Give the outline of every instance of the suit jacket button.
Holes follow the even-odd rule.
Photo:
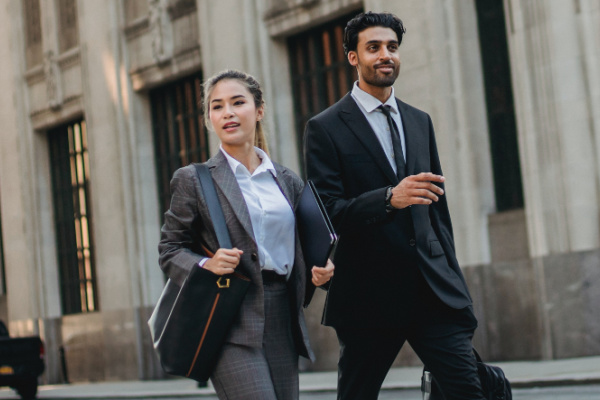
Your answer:
[[[251,256],[252,261],[258,261],[258,257],[256,253],[252,253]]]
[[[414,239],[410,239],[409,241],[409,245],[411,246],[415,246],[416,244],[416,240]]]

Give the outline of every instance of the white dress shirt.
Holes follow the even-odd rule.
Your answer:
[[[398,128],[404,158],[406,161],[406,151],[405,136],[402,122],[395,97],[394,89],[392,86],[392,91],[390,96],[384,104],[379,100],[358,87],[358,82],[355,82],[351,94],[368,121],[376,135],[387,157],[389,162],[395,173],[397,173],[397,166],[395,161],[392,140],[390,134],[390,129],[387,118],[378,108],[382,104],[390,106],[391,115]]]
[[[251,175],[244,165],[232,157],[221,147],[221,150],[225,156],[237,180],[245,200],[249,212],[255,240],[257,244],[260,265],[262,270],[271,270],[281,275],[289,277],[293,266],[295,253],[295,216],[291,206],[275,180],[277,174],[273,164],[266,153],[255,146],[255,150],[262,162]]]

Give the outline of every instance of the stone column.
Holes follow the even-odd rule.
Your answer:
[[[597,27],[593,28],[593,18],[598,19],[598,6],[586,1],[529,1],[505,0],[505,5],[513,81],[529,241],[540,312],[542,358],[561,356],[561,347],[573,339],[572,348],[589,332],[582,310],[589,308],[588,291],[585,287],[574,292],[571,288],[573,284],[578,285],[584,277],[585,264],[578,259],[582,251],[597,248],[599,236],[598,215],[598,173],[597,130],[593,114],[598,115],[597,89],[589,85],[598,81],[597,57]],[[568,285],[569,279],[574,279],[575,283]]]
[[[101,309],[105,311],[152,304],[157,293],[148,287],[147,271],[156,271],[156,248],[150,249],[148,235],[156,245],[159,233],[149,233],[159,228],[155,197],[155,185],[151,158],[152,140],[148,111],[143,98],[133,92],[128,77],[126,59],[123,53],[122,20],[121,6],[119,0],[111,0],[102,4],[91,2],[79,3],[81,46],[83,70],[83,89],[91,168],[91,190],[93,206],[98,286]]]
[[[583,47],[584,67],[584,73],[587,81],[585,85],[589,99],[589,104],[591,116],[591,127],[593,134],[595,145],[595,156],[597,164],[595,175],[596,183],[600,178],[600,42],[598,39],[600,36],[600,2],[589,0],[582,0],[580,3],[580,9],[577,17],[579,21],[578,28],[578,33],[581,39]]]
[[[0,48],[0,86],[2,90],[0,94],[0,122],[2,129],[0,140],[0,203],[2,215],[2,227],[6,280],[8,317],[10,321],[23,321],[23,324],[8,324],[12,335],[21,335],[38,333],[37,319],[42,315],[41,304],[42,273],[38,261],[35,213],[36,191],[33,179],[34,157],[32,146],[33,132],[28,117],[28,108],[23,76],[25,70],[24,53],[24,31],[21,1],[14,0],[9,2],[4,2],[0,14],[0,33],[4,43]]]
[[[159,239],[159,220],[154,169],[152,139],[148,100],[133,92],[129,78],[123,32],[122,1],[112,0],[104,2],[79,2],[83,92],[89,144],[91,192],[94,217],[97,287],[104,329],[114,326],[124,331],[118,342],[111,342],[108,330],[105,345],[106,379],[131,379],[135,373],[132,363],[137,363],[137,378],[148,378],[147,326],[148,308],[156,302],[163,285],[163,277],[157,265],[156,247]],[[128,376],[117,376],[124,373]]]
[[[592,32],[579,33],[581,19],[589,18],[580,16],[574,2],[536,0],[527,2],[508,0],[505,7],[509,12],[508,37],[512,68],[526,211],[531,255],[537,256],[598,248],[599,240],[598,209],[598,187],[597,168],[597,155],[594,150],[590,81],[594,74],[586,74],[586,66],[593,65],[594,56],[586,56],[586,49],[594,44],[587,44],[594,37]]]
[[[126,139],[129,133],[124,123],[123,106],[124,101],[119,72],[122,67],[118,36],[119,32],[114,30],[115,0],[101,3],[79,2],[81,53],[83,68],[83,91],[90,163],[91,198],[94,216],[97,285],[100,307],[104,311],[130,307],[134,298],[130,284],[131,277],[130,260],[127,249],[132,245],[133,226],[128,208],[131,203],[128,186],[130,169]]]
[[[12,336],[39,334],[44,342],[46,349],[46,371],[43,378],[48,384],[62,381],[58,351],[62,340],[60,333],[60,292],[53,215],[49,158],[46,131],[34,129],[31,117],[36,114],[59,112],[63,102],[61,72],[57,60],[56,17],[54,8],[46,3],[40,4],[40,21],[42,33],[43,62],[38,65],[26,65],[22,56],[26,53],[25,33],[28,28],[24,23],[23,4],[19,1],[9,1],[4,6],[2,27],[6,45],[1,48],[8,53],[2,55],[2,75],[3,99],[1,123],[4,128],[1,143],[0,191],[3,217],[5,264],[7,284],[8,325]]]

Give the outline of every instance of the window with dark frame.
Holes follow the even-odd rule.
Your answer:
[[[288,49],[291,69],[295,124],[298,150],[302,153],[304,131],[306,123],[311,118],[336,102],[352,89],[352,85],[357,78],[356,70],[349,63],[343,49],[343,39],[344,29],[348,21],[361,11],[356,12],[320,26],[288,38]],[[303,168],[303,157],[300,157]]]
[[[179,168],[193,162],[204,162],[209,158],[208,136],[203,122],[202,101],[202,74],[198,74],[150,91],[151,104],[157,174],[158,190],[161,214],[168,210],[170,205],[170,181],[174,172]]]
[[[48,133],[55,222],[61,296],[63,315],[97,311],[98,307],[93,239],[93,222],[91,210],[89,178],[89,163],[86,126],[85,121],[81,120],[52,129]]]
[[[515,112],[514,108],[511,75],[507,41],[505,15],[502,1],[494,0],[477,0],[476,3],[483,70],[490,143],[495,191],[496,208],[498,212],[522,208],[524,204]]]

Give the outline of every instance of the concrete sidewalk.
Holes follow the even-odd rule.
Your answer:
[[[38,399],[100,399],[123,398],[132,399],[188,398],[214,395],[213,388],[197,388],[196,382],[185,379],[171,379],[158,381],[139,381],[87,383],[64,385],[44,385],[39,388]],[[501,367],[514,387],[528,387],[596,383],[600,383],[600,356],[547,361],[531,361],[490,363]],[[405,368],[395,368],[390,371],[383,385],[383,389],[414,389],[420,387],[421,367],[407,367]],[[336,391],[337,372],[316,372],[314,373],[301,373],[300,378],[301,393],[311,392]],[[3,387],[0,391],[0,399],[19,399],[14,391]]]

